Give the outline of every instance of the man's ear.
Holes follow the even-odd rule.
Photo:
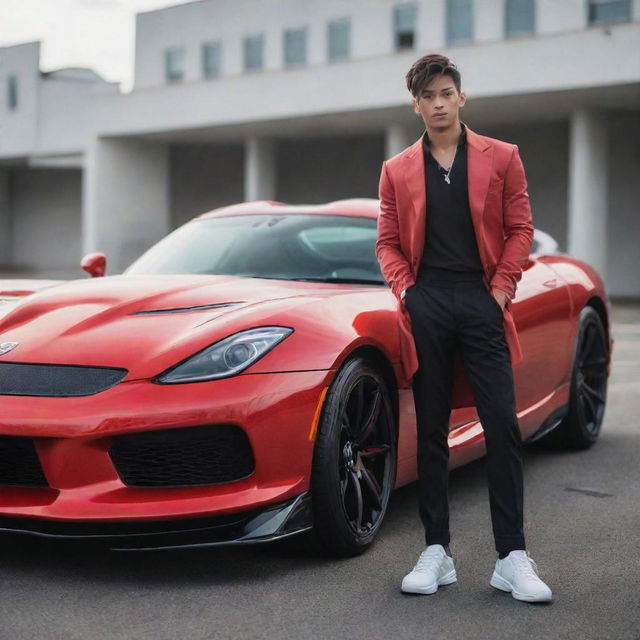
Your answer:
[[[411,101],[412,107],[416,115],[420,115],[420,112],[418,106],[417,101],[415,97],[412,97]]]
[[[462,92],[459,95],[459,107],[463,107],[466,102],[466,97],[467,99],[466,93]]]

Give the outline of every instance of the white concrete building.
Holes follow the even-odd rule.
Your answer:
[[[134,89],[125,95],[85,70],[40,73],[37,42],[0,50],[0,267],[75,277],[82,254],[97,250],[107,252],[109,273],[119,272],[153,242],[192,216],[221,205],[255,199],[315,203],[346,197],[376,197],[381,161],[417,140],[424,125],[412,111],[404,77],[413,60],[428,52],[443,52],[457,63],[468,98],[462,118],[474,131],[518,143],[527,173],[535,225],[556,237],[562,250],[589,261],[604,275],[612,297],[640,295],[640,0],[208,0],[203,0],[137,15]]]

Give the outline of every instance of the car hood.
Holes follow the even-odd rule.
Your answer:
[[[125,380],[151,377],[212,343],[240,330],[264,324],[279,324],[292,308],[326,296],[346,293],[354,288],[337,285],[219,275],[155,275],[133,276],[120,275],[71,281],[38,291],[15,304],[6,304],[0,307],[0,343],[17,342],[17,346],[1,357],[0,361],[80,365],[126,368],[129,372]]]

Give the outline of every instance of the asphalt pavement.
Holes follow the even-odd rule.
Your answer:
[[[301,539],[273,545],[135,554],[111,552],[84,545],[8,537],[0,538],[0,639],[247,639],[414,639],[640,640],[640,306],[614,307],[614,355],[603,428],[596,446],[581,452],[555,452],[528,445],[525,449],[525,532],[528,550],[555,596],[551,603],[524,603],[488,584],[497,557],[493,546],[484,459],[453,471],[450,478],[451,544],[459,581],[425,597],[400,593],[401,577],[412,568],[424,544],[418,516],[416,484],[396,490],[377,542],[365,555],[345,560],[330,560],[314,557]]]

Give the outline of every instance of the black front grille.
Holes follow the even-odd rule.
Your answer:
[[[32,439],[24,437],[2,435],[0,439],[0,485],[6,485],[36,487],[47,487],[48,485],[34,447]]]
[[[125,484],[134,487],[182,487],[211,485],[239,480],[251,474],[255,467],[253,452],[246,433],[239,426],[228,424],[221,424],[153,431],[124,435],[116,438],[110,452],[116,470]]]
[[[0,362],[0,395],[10,395],[56,397],[72,397],[93,395],[116,385],[127,375],[127,369],[86,366]]]

